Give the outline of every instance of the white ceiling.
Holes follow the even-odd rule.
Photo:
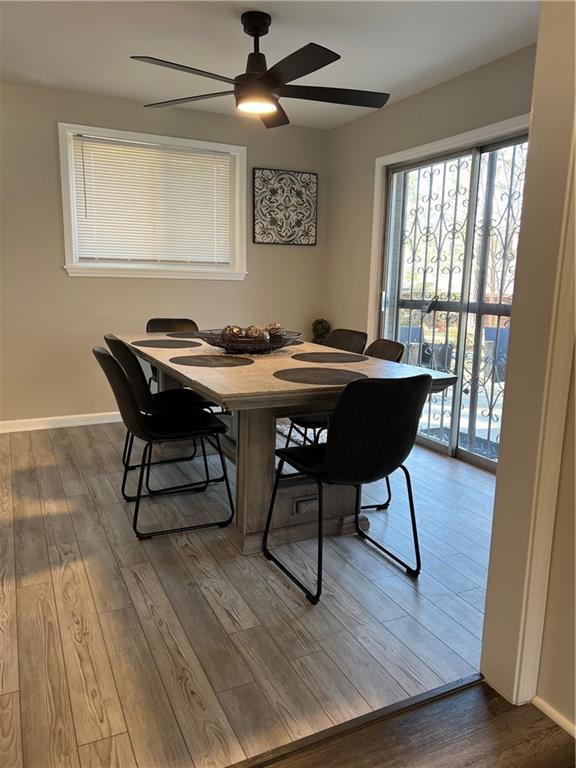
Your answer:
[[[227,89],[226,84],[129,60],[129,55],[151,55],[233,77],[243,71],[253,41],[243,33],[239,18],[244,10],[263,10],[272,14],[271,33],[260,42],[270,64],[309,42],[316,42],[339,52],[343,58],[318,73],[301,79],[298,83],[389,91],[396,101],[533,43],[537,35],[538,2],[465,1],[447,2],[401,0],[394,2],[320,2],[83,2],[2,2],[2,77],[5,81],[53,86],[134,99],[144,102],[175,98]],[[329,129],[367,114],[365,109],[285,99],[283,104],[294,124]],[[228,96],[181,108],[236,114],[233,97]]]

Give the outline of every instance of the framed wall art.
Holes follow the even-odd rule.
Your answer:
[[[307,172],[275,169],[253,168],[253,242],[257,244],[270,244],[304,246],[315,246],[317,241],[318,174],[312,172]]]

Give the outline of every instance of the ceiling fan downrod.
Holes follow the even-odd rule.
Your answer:
[[[261,53],[259,43],[260,37],[268,34],[272,19],[270,15],[266,13],[258,11],[251,11],[241,14],[241,22],[245,33],[254,39],[254,51],[248,55],[246,70],[246,74],[255,75],[260,75],[267,71],[267,65],[265,55]]]

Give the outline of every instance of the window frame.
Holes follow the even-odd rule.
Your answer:
[[[70,277],[115,277],[226,280],[243,280],[246,276],[246,174],[247,154],[246,147],[192,139],[127,131],[67,123],[58,123],[65,258],[64,268]],[[233,157],[233,230],[232,237],[233,247],[229,263],[221,266],[193,264],[177,265],[157,263],[145,264],[81,263],[77,257],[76,238],[75,195],[73,149],[73,137],[78,134],[123,141],[128,141],[225,153]]]

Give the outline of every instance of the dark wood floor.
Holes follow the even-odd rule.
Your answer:
[[[130,527],[130,508],[119,497],[120,461],[124,432],[119,424],[0,435],[0,765],[8,767],[111,766],[220,768],[470,674],[478,669],[494,481],[490,474],[417,447],[410,458],[421,535],[423,571],[415,581],[353,537],[334,537],[326,543],[325,590],[321,603],[313,608],[262,556],[241,557],[234,548],[228,531],[219,529],[137,542]],[[222,488],[207,493],[146,502],[143,523],[150,526],[182,525],[221,514]],[[389,512],[372,515],[371,527],[401,553],[411,555],[405,493],[400,477],[392,478],[394,500]],[[314,542],[285,546],[282,556],[310,575]],[[172,465],[154,473],[158,482],[173,483],[196,475],[196,468]],[[366,489],[366,498],[381,499],[386,490],[378,485]]]
[[[314,746],[304,748],[289,756],[277,759],[272,758],[245,762],[243,766],[278,768],[574,768],[574,740],[532,705],[516,707],[507,702],[483,682],[448,696],[356,729],[344,735],[336,735]]]

